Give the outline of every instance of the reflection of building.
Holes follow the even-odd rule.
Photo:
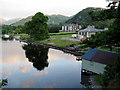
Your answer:
[[[82,39],[88,38],[97,33],[102,31],[106,31],[108,29],[96,29],[93,25],[89,25],[86,29],[83,29],[78,32],[78,36],[81,40]]]
[[[88,52],[85,53],[82,57],[82,69],[85,70],[90,71],[94,73],[99,74],[104,72],[104,69],[106,65],[111,63],[113,59],[117,57],[118,54],[117,53],[108,51],[96,49],[89,49]]]
[[[81,25],[77,24],[66,24],[62,26],[62,30],[60,31],[66,32],[70,32],[79,31],[81,29]]]
[[[92,74],[89,74],[81,72],[81,82],[80,83],[85,86],[91,85],[90,84],[90,75]]]
[[[9,38],[11,36],[6,34],[1,36],[4,38]]]

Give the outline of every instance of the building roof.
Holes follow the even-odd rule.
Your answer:
[[[87,28],[79,31],[82,32],[95,32],[106,31],[103,29],[97,29],[93,28],[95,29],[91,28]]]
[[[82,57],[82,58],[86,60],[100,63],[105,64],[110,64],[112,60],[118,56],[118,53],[104,50],[94,49],[89,49],[88,52],[85,53]]]
[[[87,60],[91,60],[92,57],[96,54],[97,50],[98,49],[92,49],[92,48],[88,50],[82,57],[82,58]]]
[[[95,32],[106,31],[105,29],[97,29],[92,25],[93,26],[89,25],[86,29],[83,29],[78,32]]]

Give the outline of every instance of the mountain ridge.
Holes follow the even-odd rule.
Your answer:
[[[96,14],[100,12],[100,11],[106,9],[104,8],[99,8],[93,7],[89,7],[87,8],[86,8],[76,14],[70,19],[65,22],[67,24],[73,23],[74,22],[79,24],[83,27],[81,28],[86,28],[87,26],[92,24],[93,25],[97,28],[103,28],[108,27],[112,24],[110,23],[113,23],[114,20],[112,19],[108,20],[110,19],[106,19],[105,21],[94,21],[92,20],[90,15],[89,14],[90,11],[94,11],[94,14]]]
[[[58,24],[63,23],[69,19],[71,17],[63,16],[65,15],[56,14],[58,15],[54,14],[52,15],[45,15],[48,16],[49,20],[48,19],[48,24],[49,26],[56,25],[60,25]],[[10,25],[16,26],[20,25],[24,25],[26,21],[27,22],[31,20],[32,20],[32,16],[28,16],[27,18],[24,18],[19,21],[12,24]]]
[[[22,19],[23,18],[13,18],[15,19],[6,20],[3,24],[7,25],[11,25],[11,24],[16,22]]]
[[[89,7],[87,8],[86,8],[80,11],[76,14],[70,17],[59,14],[47,15],[45,16],[48,16],[49,20],[48,21],[48,25],[51,26],[60,25],[73,23],[74,22],[79,24],[83,27],[81,28],[86,28],[87,26],[92,24],[93,25],[97,28],[104,28],[109,27],[111,23],[113,23],[114,20],[113,19],[109,20],[101,21],[92,21],[92,20],[89,14],[90,11],[94,11],[96,13],[94,14],[101,12],[99,11],[106,9],[104,8],[99,8],[93,7]],[[11,25],[15,26],[24,25],[26,21],[27,22],[31,20],[32,20],[32,16],[28,16],[27,18],[24,18],[18,21],[11,24]]]

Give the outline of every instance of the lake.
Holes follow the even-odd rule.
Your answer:
[[[47,48],[43,46],[35,46],[14,40],[12,41],[7,40],[9,41],[1,41],[2,43],[2,64],[1,62],[2,66],[0,64],[0,68],[2,72],[2,79],[7,79],[8,82],[6,86],[3,87],[6,88],[81,88],[84,87],[80,84],[81,80],[81,66],[82,62],[81,61],[77,61],[75,56],[68,54],[64,53],[61,51],[49,48]]]

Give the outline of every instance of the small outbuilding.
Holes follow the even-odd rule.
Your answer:
[[[105,71],[104,70],[106,65],[111,63],[113,59],[114,60],[118,55],[118,53],[104,50],[94,49],[89,49],[82,57],[82,69],[88,71],[98,74],[102,73],[101,74]]]

